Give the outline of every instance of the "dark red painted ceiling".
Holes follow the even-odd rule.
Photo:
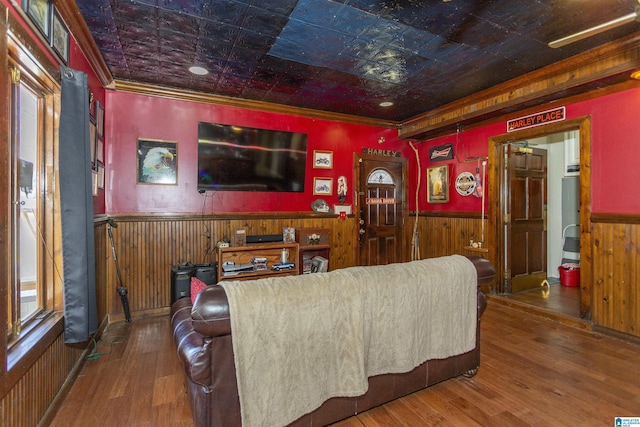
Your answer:
[[[638,4],[637,0],[498,0],[492,1],[448,0],[256,0],[234,1],[200,0],[77,0],[78,5],[115,80],[132,81],[227,96],[394,121],[402,121],[466,96],[639,30],[640,24],[635,22],[559,49],[548,48],[548,42],[566,35],[633,12]],[[209,70],[207,76],[194,76],[187,69],[192,65],[199,65]],[[378,103],[389,100],[395,104],[383,109]]]

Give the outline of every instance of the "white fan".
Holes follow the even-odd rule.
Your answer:
[[[552,48],[558,48],[583,39],[606,31],[635,21],[640,22],[640,6],[637,6],[634,12],[612,20],[587,29],[570,35],[551,42],[547,45]]]

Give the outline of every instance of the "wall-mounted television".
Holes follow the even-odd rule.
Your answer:
[[[210,190],[284,192],[304,192],[307,146],[307,134],[303,133],[273,130],[203,122],[198,123],[198,190]]]

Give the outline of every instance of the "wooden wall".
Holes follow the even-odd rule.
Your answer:
[[[330,263],[331,269],[357,265],[357,225],[354,217],[341,220],[331,215],[300,214],[238,214],[231,216],[186,216],[179,215],[113,216],[118,226],[113,232],[124,283],[129,293],[129,302],[133,316],[164,314],[168,311],[170,304],[170,267],[182,262],[206,263],[215,260],[212,249],[220,238],[230,237],[233,230],[244,226],[249,234],[278,234],[287,226],[298,228],[328,228],[331,248]],[[626,218],[596,217],[599,222],[593,225],[592,249],[593,253],[593,288],[590,292],[593,325],[635,336],[640,336],[640,266],[636,260],[639,256],[640,220]],[[465,249],[471,239],[481,241],[482,225],[479,213],[451,213],[423,212],[418,216],[419,259],[455,254],[484,256],[495,264],[496,253],[481,254]],[[111,250],[106,234],[106,226],[96,227],[96,246],[101,238],[103,247],[97,249],[95,260],[104,267],[104,283],[98,286],[99,316],[114,316],[114,321],[123,318],[121,303],[116,291],[117,281]],[[405,259],[410,260],[412,252],[412,238],[415,216],[410,215],[405,227]],[[495,288],[491,285],[486,291],[494,292]],[[101,274],[98,267],[99,283]]]
[[[593,261],[592,306],[592,324],[626,334],[640,337],[640,218],[633,216],[626,217],[618,215],[593,215],[592,220],[592,233],[591,240]]]
[[[330,257],[329,264],[331,269],[341,268],[356,265],[355,218],[340,219],[333,215],[305,214],[271,214],[243,214],[206,216],[182,215],[120,215],[110,216],[118,225],[112,231],[124,286],[127,290],[132,317],[168,313],[171,301],[171,267],[181,263],[205,264],[215,261],[215,243],[225,237],[231,238],[232,232],[238,228],[246,228],[247,235],[281,234],[284,227],[305,228],[325,228],[329,230]],[[99,292],[99,312],[112,316],[112,320],[122,319],[124,315],[120,299],[116,292],[118,280],[105,224],[98,233],[105,246],[96,253],[96,264],[102,263],[106,269],[104,290]]]
[[[57,336],[17,382],[0,401],[0,425],[16,427],[25,426],[35,426],[45,414],[49,407],[65,384],[65,382],[84,354],[84,347],[65,345],[63,341],[62,326],[62,320],[56,330]]]
[[[356,220],[352,217],[342,220],[330,215],[288,214],[246,214],[239,217],[211,216],[200,217],[155,215],[145,216],[114,216],[117,226],[112,230],[125,286],[128,290],[133,317],[167,314],[170,302],[170,267],[181,262],[205,263],[214,259],[209,249],[218,240],[240,227],[247,227],[247,234],[278,234],[285,227],[330,229],[331,269],[356,265]],[[602,215],[592,217],[592,249],[593,255],[592,324],[620,334],[640,336],[640,262],[640,218]],[[28,426],[37,424],[64,386],[66,381],[81,364],[85,348],[64,345],[61,321],[52,342],[36,360],[28,371],[0,401],[0,425]],[[447,216],[439,213],[421,213],[418,218],[419,249],[420,259],[454,254],[475,255],[466,249],[470,239],[481,240],[480,214],[462,213]],[[97,292],[99,322],[120,320],[124,317],[119,297],[116,292],[117,280],[110,243],[108,238],[106,218],[97,218],[95,228]],[[405,227],[406,254],[409,261],[415,216],[410,216]],[[486,254],[489,259],[495,254]]]

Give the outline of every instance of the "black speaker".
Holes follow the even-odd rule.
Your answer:
[[[175,267],[172,267],[171,272],[171,304],[172,304],[179,299],[185,297],[190,297],[190,286],[191,278],[194,273],[194,269],[192,268],[187,269]]]
[[[217,264],[218,263],[214,262],[209,264],[195,264],[195,277],[203,282],[208,285],[212,285],[217,283]]]

